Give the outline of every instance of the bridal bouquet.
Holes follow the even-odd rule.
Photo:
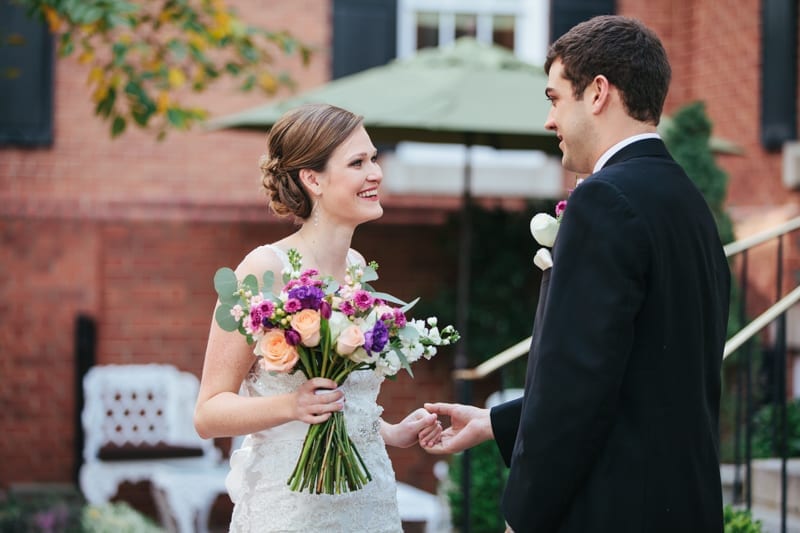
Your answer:
[[[274,280],[273,272],[264,273],[261,288],[255,276],[249,275],[240,281],[230,268],[220,268],[215,275],[214,283],[220,302],[214,317],[222,329],[241,333],[253,347],[263,369],[273,372],[302,372],[307,378],[326,377],[341,385],[353,371],[372,370],[383,376],[394,376],[402,367],[411,373],[410,364],[422,358],[431,359],[438,347],[458,341],[459,335],[451,325],[439,330],[435,316],[424,320],[407,319],[405,314],[419,299],[406,303],[388,294],[375,292],[368,283],[378,278],[374,261],[365,267],[354,265],[349,267],[343,285],[329,277],[321,279],[315,269],[301,271],[302,258],[296,250],[289,250],[291,270],[283,273],[283,287],[277,295],[271,293]],[[292,491],[333,494],[361,489],[370,479],[371,475],[346,431],[343,411],[337,411],[327,421],[309,427],[298,461],[287,483]]]

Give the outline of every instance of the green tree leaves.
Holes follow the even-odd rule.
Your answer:
[[[89,67],[88,81],[97,116],[109,122],[112,138],[121,135],[131,123],[163,140],[170,130],[187,130],[207,117],[206,109],[188,104],[192,93],[205,91],[211,84],[225,78],[240,78],[240,90],[258,89],[272,96],[282,88],[294,88],[292,78],[284,72],[275,72],[270,67],[274,62],[274,54],[298,55],[305,65],[309,62],[311,50],[284,31],[271,31],[246,25],[224,0],[163,0],[136,3],[123,0],[14,0],[32,15],[42,18],[58,37],[60,57],[66,57],[77,53],[79,62]]]

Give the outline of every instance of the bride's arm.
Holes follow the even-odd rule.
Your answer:
[[[419,408],[408,415],[400,422],[396,424],[390,424],[380,418],[380,431],[384,441],[387,445],[404,448],[409,447],[419,442],[428,443],[434,443],[438,441],[442,431],[442,427],[438,420],[437,415],[430,413],[423,408]]]
[[[340,390],[330,394],[315,395],[314,390],[320,388],[335,389],[335,381],[319,378],[310,379],[292,393],[267,397],[243,397],[238,394],[240,387],[255,359],[252,348],[240,333],[223,331],[212,319],[194,418],[195,429],[202,438],[211,438],[246,434],[259,431],[294,420],[299,420],[310,424],[319,423],[330,417],[330,413],[342,409],[342,394]],[[237,269],[237,277],[241,279],[250,272],[258,277],[266,270],[276,271],[276,278],[280,279],[280,265],[271,264],[270,258],[256,257],[251,252]]]
[[[331,389],[336,388],[336,383],[331,380],[316,378],[305,382],[296,390],[287,394],[265,397],[249,397],[239,396],[238,391],[241,384],[254,360],[252,349],[238,333],[224,332],[215,322],[211,328],[194,419],[195,428],[202,439],[245,434],[259,431],[294,420],[298,420],[311,424],[323,422],[335,411],[341,410],[342,391],[336,391],[330,394],[317,395],[313,392],[318,388]]]

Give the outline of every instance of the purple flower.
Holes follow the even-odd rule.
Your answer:
[[[353,300],[356,307],[362,310],[368,309],[375,302],[374,297],[368,292],[364,290],[357,290],[353,296]]]
[[[289,298],[284,304],[284,311],[290,314],[299,311],[303,308],[301,301],[295,298]]]
[[[320,303],[324,296],[324,292],[319,287],[311,286],[300,286],[289,290],[288,294],[289,298],[294,298],[300,301],[303,309],[308,309],[319,310]]]
[[[375,323],[372,329],[364,333],[365,341],[364,346],[366,350],[370,355],[374,352],[381,352],[388,342],[389,334],[387,327],[381,320]]]
[[[332,308],[330,304],[327,300],[321,300],[319,311],[322,318],[326,319],[330,319],[332,311]]]
[[[284,333],[285,338],[287,343],[292,346],[295,346],[299,344],[301,340],[300,334],[296,331],[292,329],[287,329]]]

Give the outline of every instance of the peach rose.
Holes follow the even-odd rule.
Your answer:
[[[265,334],[257,343],[255,349],[255,354],[261,356],[260,363],[261,367],[266,371],[271,372],[288,372],[293,368],[299,359],[299,355],[295,347],[288,344],[282,330],[272,329]]]
[[[363,345],[365,341],[364,334],[358,326],[352,325],[347,327],[340,333],[336,343],[336,351],[341,355],[346,356],[351,354],[359,347]]]
[[[293,316],[291,322],[292,328],[300,334],[302,345],[309,347],[313,347],[318,345],[320,341],[320,326],[321,318],[319,312],[311,309],[304,309]]]

